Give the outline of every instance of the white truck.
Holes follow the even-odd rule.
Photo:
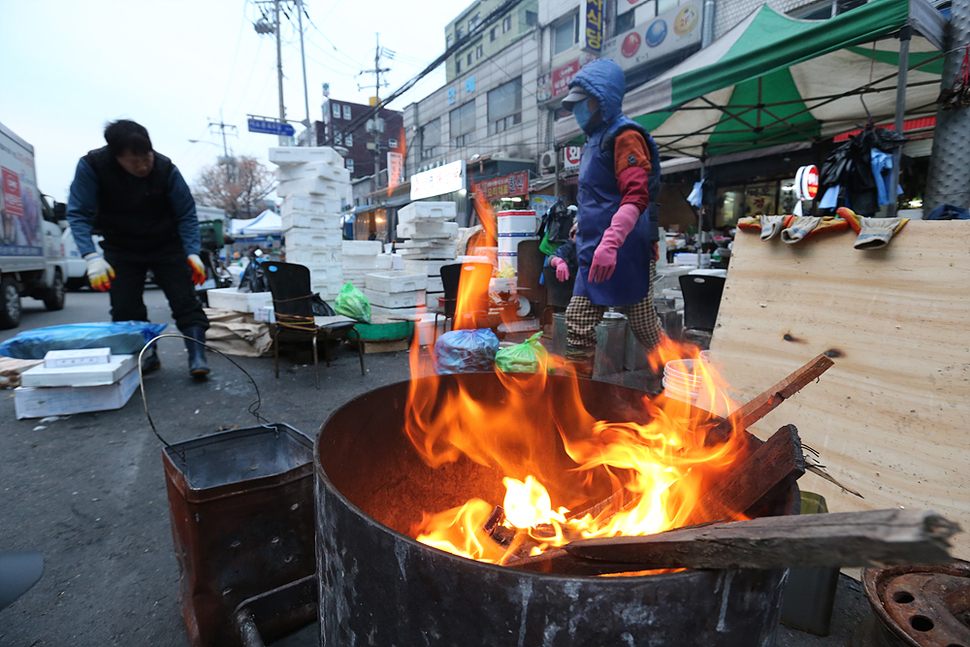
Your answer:
[[[41,300],[50,311],[64,308],[67,271],[65,253],[61,239],[61,229],[55,222],[55,215],[37,187],[33,147],[0,122],[0,329],[13,328],[19,325],[21,317],[21,297],[28,296]]]

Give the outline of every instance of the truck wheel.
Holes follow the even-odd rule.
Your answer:
[[[47,290],[43,300],[46,307],[49,311],[55,311],[62,310],[65,305],[65,285],[60,270],[55,270],[54,280],[52,286]]]
[[[0,281],[0,329],[16,328],[19,324],[21,319],[21,306],[19,288],[15,279],[10,276],[4,276]]]

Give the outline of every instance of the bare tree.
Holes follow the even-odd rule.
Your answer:
[[[211,206],[225,210],[233,218],[251,218],[257,216],[262,209],[263,199],[274,189],[274,178],[272,172],[260,163],[255,157],[248,156],[232,157],[228,163],[218,163],[203,167],[199,172],[193,192],[196,202],[203,206]]]

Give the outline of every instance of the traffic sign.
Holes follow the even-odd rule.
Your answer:
[[[248,121],[248,130],[252,132],[270,134],[284,136],[293,136],[295,132],[294,127],[287,123],[255,119],[250,118]]]

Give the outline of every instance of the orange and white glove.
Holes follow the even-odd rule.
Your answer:
[[[83,257],[87,264],[87,276],[90,284],[93,289],[99,291],[106,291],[110,289],[111,285],[111,279],[115,278],[115,273],[111,265],[107,263],[101,255],[95,252],[91,252]]]
[[[192,270],[192,281],[194,285],[201,286],[205,281],[207,277],[206,270],[198,254],[193,254],[188,256],[187,260]]]
[[[837,214],[846,220],[850,226],[858,235],[853,247],[862,250],[882,248],[889,244],[891,238],[897,233],[909,222],[909,218],[880,218],[860,217],[848,208],[842,207],[837,210]]]
[[[553,256],[550,260],[550,264],[555,270],[556,278],[561,282],[565,282],[569,280],[569,271],[567,263],[560,257]]]

